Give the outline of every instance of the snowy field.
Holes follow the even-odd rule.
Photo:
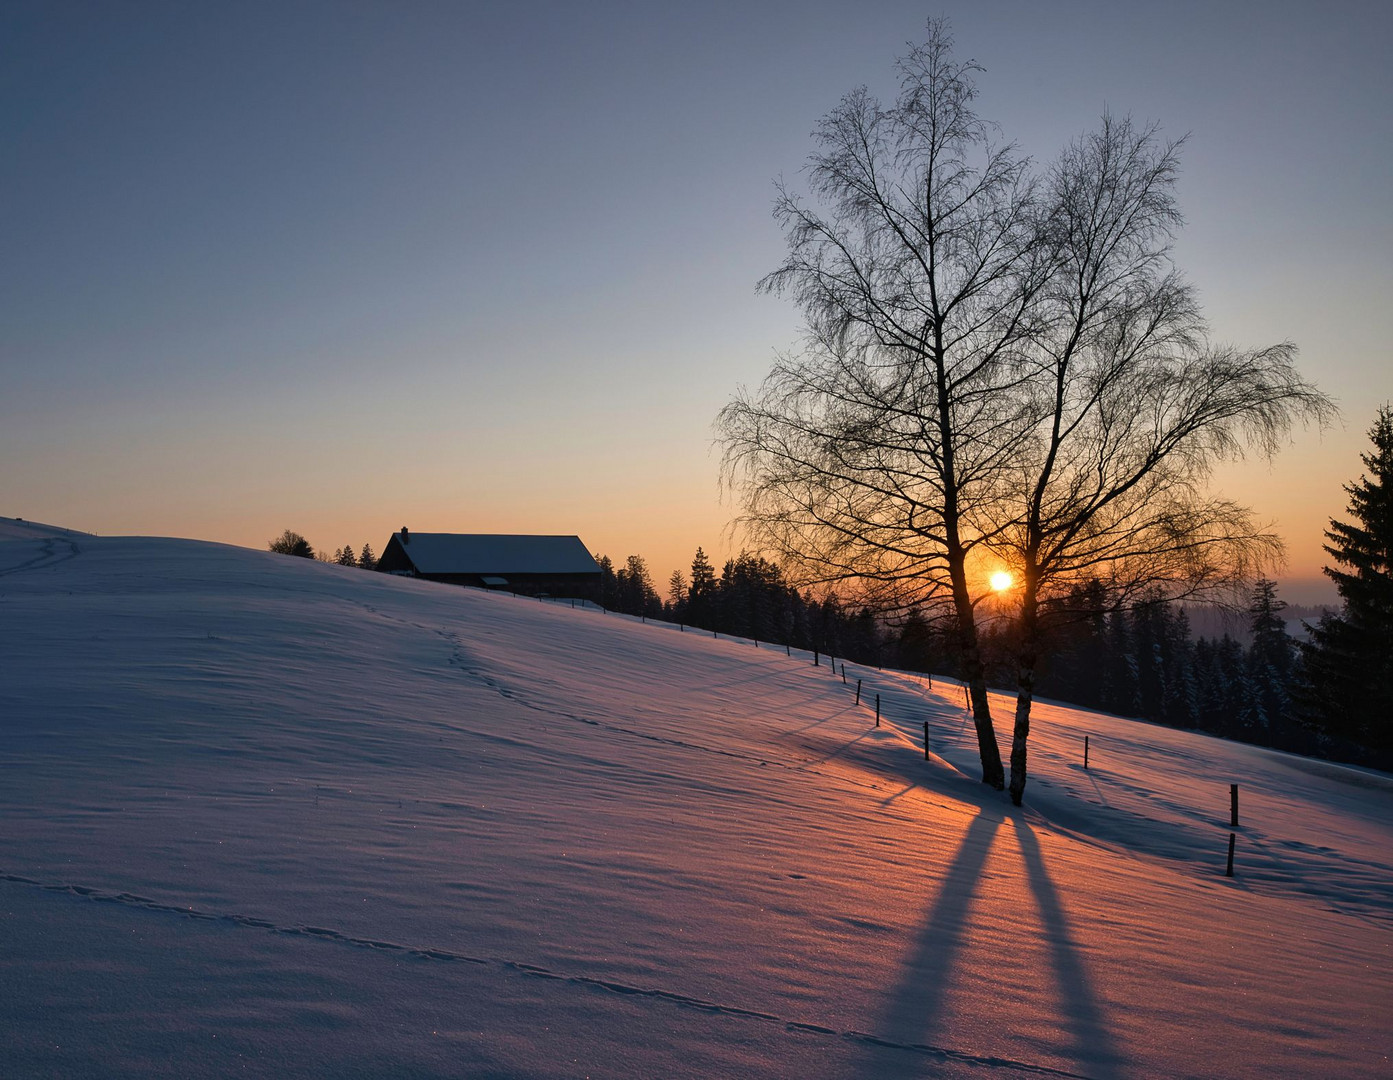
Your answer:
[[[561,605],[405,580],[237,548],[174,539],[100,538],[0,518],[0,1076],[908,1077],[1390,1076],[1393,1041],[1393,778],[1043,703],[1037,711],[1026,808],[975,783],[975,746],[959,686],[846,665],[847,684],[807,656]],[[1232,782],[1242,785],[1235,878],[1223,877]],[[998,730],[1008,731],[1009,699],[998,697]],[[876,692],[887,722],[873,726]]]

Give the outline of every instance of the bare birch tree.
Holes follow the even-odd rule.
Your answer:
[[[1044,227],[1054,274],[1036,310],[1028,352],[1036,370],[1022,386],[1032,416],[1030,436],[1011,443],[1012,463],[997,474],[1002,487],[973,506],[977,526],[1017,573],[1019,632],[1017,694],[1011,754],[1010,798],[1019,806],[1026,785],[1028,733],[1036,664],[1066,596],[1084,582],[1099,582],[1088,594],[1113,609],[1141,596],[1194,597],[1238,586],[1280,555],[1280,539],[1258,525],[1245,507],[1209,493],[1212,467],[1249,449],[1270,457],[1294,421],[1326,419],[1334,410],[1329,400],[1299,376],[1291,343],[1250,350],[1211,345],[1192,289],[1170,263],[1171,241],[1181,221],[1174,196],[1178,144],[1161,142],[1155,129],[1105,115],[1098,130],[1068,146],[1050,175]]]
[[[1203,595],[1233,585],[1278,555],[1281,544],[1239,504],[1209,494],[1214,463],[1251,449],[1270,455],[1296,420],[1324,420],[1334,408],[1295,368],[1293,345],[1247,350],[1211,345],[1192,289],[1170,264],[1171,241],[1181,222],[1174,195],[1179,145],[1163,143],[1155,130],[1105,115],[1099,130],[1069,146],[1043,182],[973,114],[975,63],[954,61],[945,24],[930,22],[926,41],[898,62],[902,90],[890,107],[856,89],[821,121],[807,169],[809,200],[780,185],[776,211],[789,245],[786,261],[761,284],[798,302],[808,327],[802,351],[780,359],[756,393],[739,393],[718,418],[727,481],[743,499],[742,521],[758,545],[802,569],[806,581],[847,581],[906,606],[930,599],[951,609],[976,723],[984,781],[1001,788],[1004,777],[988,705],[975,621],[991,560],[1006,561],[1017,575],[1018,683],[1011,756],[1013,801],[1023,798],[1035,665],[1070,592],[1114,609],[1139,597]]]
[[[760,284],[799,303],[808,325],[804,350],[780,360],[757,392],[739,394],[718,417],[728,480],[744,500],[743,524],[761,547],[803,568],[806,580],[856,582],[907,602],[933,597],[950,604],[977,730],[984,782],[1001,789],[1005,776],[991,720],[973,612],[985,589],[973,578],[973,552],[993,537],[972,530],[966,513],[978,500],[989,497],[1023,424],[1019,344],[1032,329],[1033,310],[1047,277],[1028,165],[973,113],[975,63],[954,61],[945,24],[930,22],[926,42],[897,62],[902,86],[895,103],[884,107],[863,87],[847,95],[820,123],[807,169],[810,201],[780,184],[775,210],[789,245],[786,261]]]

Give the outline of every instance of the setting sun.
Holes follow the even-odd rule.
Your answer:
[[[992,589],[999,592],[1007,590],[1011,587],[1013,580],[1011,575],[1008,571],[1000,570],[991,574],[989,581]]]

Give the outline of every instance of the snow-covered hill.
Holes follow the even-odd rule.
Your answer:
[[[99,537],[0,520],[0,1072],[7,1076],[858,1076],[1389,1076],[1393,1034],[1393,778],[1048,704],[1037,709],[1026,810],[973,782],[975,749],[959,686],[846,665],[847,683],[809,657],[556,604],[469,591],[189,540]],[[1223,877],[1231,782],[1242,785],[1236,877]],[[876,692],[887,723],[873,726]],[[995,702],[1004,734],[1010,704]]]

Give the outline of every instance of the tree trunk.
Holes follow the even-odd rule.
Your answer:
[[[966,586],[965,574],[958,570],[951,572],[954,598],[958,624],[961,662],[963,678],[968,685],[982,768],[982,782],[999,791],[1005,786],[1004,769],[990,714],[990,710],[976,629],[975,618]]]
[[[1033,591],[1027,582],[1028,595],[1023,599],[1021,617],[1022,640],[1018,655],[1017,695],[1010,760],[1011,770],[1009,792],[1012,804],[1021,806],[1027,779],[1027,748],[1035,671],[1039,650],[1038,607]]]
[[[1005,786],[1004,769],[990,714],[984,671],[974,629],[971,635],[972,641],[963,645],[962,660],[965,679],[968,683],[975,727],[979,743],[979,754],[982,765],[982,782],[999,791]]]

